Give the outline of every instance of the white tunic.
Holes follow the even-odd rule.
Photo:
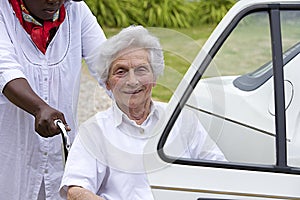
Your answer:
[[[111,108],[106,111],[99,113],[81,125],[79,132],[71,148],[61,185],[61,195],[66,198],[67,187],[73,185],[81,186],[108,200],[121,200],[125,199],[136,200],[152,200],[153,198],[143,164],[144,148],[147,143],[149,138],[153,136],[152,130],[162,117],[166,108],[166,104],[157,102],[153,102],[150,113],[146,120],[140,125],[138,125],[119,110],[115,103]],[[190,111],[183,116],[180,116],[174,127],[166,144],[169,155],[197,159],[220,160],[225,161],[224,156],[214,142],[207,146],[208,135],[199,121]]]
[[[3,89],[8,82],[16,78],[25,77],[35,92],[50,105],[64,113],[67,122],[73,130],[69,133],[73,141],[75,135],[77,124],[77,109],[82,57],[86,59],[87,64],[91,64],[93,56],[92,55],[98,47],[105,39],[104,33],[87,6],[84,2],[79,2],[66,1],[65,5],[66,9],[66,17],[49,46],[45,55],[39,51],[26,32],[21,26],[10,5],[8,0],[0,0],[0,7],[0,118],[0,199],[19,200],[36,200],[43,179],[44,179],[47,199],[51,199],[56,200],[60,199],[58,192],[59,186],[63,172],[63,165],[61,149],[61,135],[50,138],[41,138],[34,130],[34,118],[8,101],[2,93]]]

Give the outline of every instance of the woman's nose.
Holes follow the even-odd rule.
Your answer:
[[[138,78],[135,73],[134,70],[129,70],[129,71],[126,84],[132,86],[133,86],[137,85],[139,81],[138,82]]]

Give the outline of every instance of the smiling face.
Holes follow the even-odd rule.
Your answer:
[[[23,0],[24,3],[29,12],[37,19],[44,20],[50,20],[52,19],[54,14],[56,13],[64,2],[66,0]]]
[[[106,83],[107,89],[111,90],[118,105],[121,110],[126,113],[130,113],[132,109],[139,110],[150,111],[150,107],[152,88],[155,84],[155,80],[152,69],[149,62],[149,55],[147,51],[143,49],[127,49],[120,52],[118,57],[114,61],[111,65],[109,74],[108,79]]]

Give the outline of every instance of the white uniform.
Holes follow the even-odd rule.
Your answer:
[[[63,112],[67,122],[73,130],[69,133],[73,141],[75,135],[77,123],[77,107],[80,79],[82,57],[86,59],[87,64],[91,64],[93,55],[98,47],[106,38],[101,28],[85,3],[68,1],[65,2],[66,14],[65,20],[60,26],[55,36],[49,45],[46,54],[41,53],[32,41],[29,36],[20,24],[8,0],[0,0],[0,7],[0,118],[0,199],[19,200],[36,200],[43,179],[45,181],[46,199],[51,199],[56,200],[60,199],[58,192],[59,186],[63,172],[63,165],[61,149],[61,135],[50,138],[41,138],[34,130],[34,117],[10,103],[2,93],[3,89],[8,82],[16,78],[25,77],[35,92],[51,106]]]

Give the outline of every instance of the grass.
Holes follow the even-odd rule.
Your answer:
[[[170,98],[192,62],[209,36],[213,30],[215,26],[207,25],[202,25],[204,26],[182,29],[171,29],[151,28],[150,31],[159,38],[164,51],[165,61],[165,69],[164,76],[159,78],[157,85],[153,90],[153,98],[158,100],[167,102]]]

